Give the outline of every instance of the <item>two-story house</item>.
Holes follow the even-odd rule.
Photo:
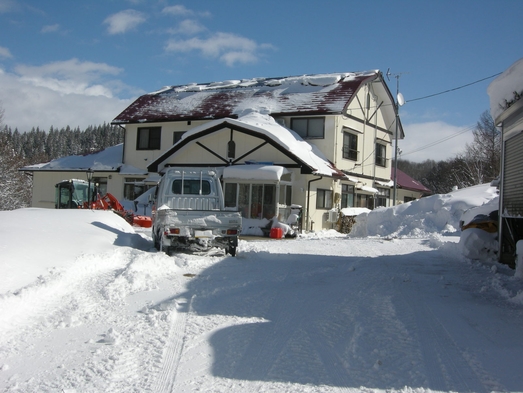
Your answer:
[[[400,140],[404,136],[401,124],[396,125],[395,101],[379,70],[366,72],[325,74],[275,78],[259,78],[168,87],[140,97],[114,119],[113,123],[126,129],[121,165],[98,170],[93,162],[94,178],[118,198],[133,199],[137,189],[141,191],[168,166],[206,166],[223,168],[223,181],[227,208],[240,210],[245,218],[270,218],[277,216],[283,221],[289,213],[291,205],[302,206],[304,229],[331,228],[337,208],[390,206],[392,202],[391,162],[396,129]]]

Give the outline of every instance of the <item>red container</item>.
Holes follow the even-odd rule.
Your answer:
[[[276,228],[271,228],[270,234],[270,238],[280,239],[283,238],[283,232],[282,228],[280,228],[274,227]]]

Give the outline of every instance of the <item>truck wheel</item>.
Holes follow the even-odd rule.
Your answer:
[[[157,237],[154,232],[153,230],[152,238],[154,246],[156,249],[156,250],[160,251],[160,243]]]
[[[227,253],[234,257],[236,256],[236,251],[238,243],[238,242],[237,238],[233,238],[228,240],[228,245],[226,249],[226,255]]]

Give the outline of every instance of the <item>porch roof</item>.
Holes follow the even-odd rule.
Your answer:
[[[291,173],[286,168],[276,165],[263,165],[250,164],[246,165],[235,165],[223,168],[223,179],[259,180],[279,181],[284,174]]]

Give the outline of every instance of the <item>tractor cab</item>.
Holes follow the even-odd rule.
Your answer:
[[[66,209],[89,208],[89,198],[92,202],[96,195],[95,190],[94,183],[88,183],[87,181],[75,179],[65,180],[55,185],[56,190],[55,193],[55,209]]]

